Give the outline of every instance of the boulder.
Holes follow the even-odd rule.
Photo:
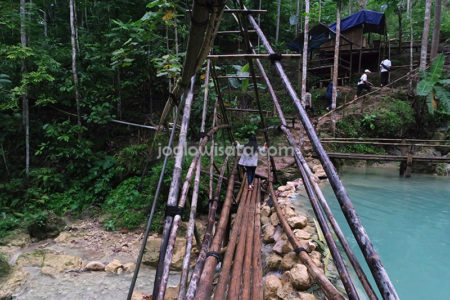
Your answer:
[[[264,281],[264,289],[263,287],[264,294],[264,298],[267,299],[272,297],[276,297],[278,289],[282,287],[281,281],[280,280],[277,276],[273,275],[267,275]]]
[[[322,268],[322,256],[320,252],[316,251],[312,251],[309,255],[311,258],[313,262],[317,267]]]
[[[10,272],[8,276],[1,279],[0,282],[0,299],[12,299],[13,294],[18,291],[18,290],[28,279],[29,275],[30,274],[20,267],[13,267]]]
[[[27,227],[28,232],[31,237],[40,240],[48,238],[53,238],[59,235],[60,231],[61,232],[66,225],[62,218],[56,216],[53,212],[47,211],[41,215],[30,222]]]
[[[115,259],[113,259],[110,263],[106,265],[105,270],[106,271],[113,273],[118,273],[118,270],[121,269],[123,270],[123,266],[121,262],[119,260]]]
[[[289,242],[285,240],[281,239],[275,243],[275,244],[272,250],[274,252],[280,255],[282,255],[290,252],[293,251],[293,248]]]
[[[295,299],[306,300],[318,300],[315,295],[309,293],[303,292],[299,292],[296,294],[300,297]]]
[[[285,218],[289,218],[294,217],[297,215],[294,210],[289,206],[287,206],[282,209],[282,212],[285,217]]]
[[[293,232],[295,236],[298,240],[307,240],[311,239],[311,234],[304,230],[300,229],[295,229]]]
[[[302,264],[296,264],[290,271],[290,277],[292,284],[295,288],[300,290],[304,290],[308,289],[311,285],[311,281],[306,267]]]
[[[85,269],[87,271],[103,271],[105,270],[105,266],[102,262],[98,261],[91,261],[86,264]]]
[[[277,242],[282,238],[283,234],[283,230],[281,226],[276,226],[275,231],[273,238],[274,238],[275,242]]]
[[[261,208],[261,216],[264,216],[269,217],[269,216],[271,213],[271,208],[269,206],[265,205],[264,204]]]
[[[281,193],[284,192],[289,191],[293,191],[295,189],[294,186],[290,185],[284,185],[286,186],[281,186],[277,188],[277,191]]]
[[[260,221],[261,219],[261,225],[263,225],[263,226],[270,223],[270,218],[266,216],[261,216]]]
[[[307,224],[307,219],[305,216],[297,215],[286,219],[290,227],[294,229],[299,229],[304,228]]]
[[[289,279],[290,275],[289,274],[290,272],[288,271],[284,273],[283,274],[281,280],[282,284],[282,288],[279,288],[277,292],[277,296],[282,299],[286,299],[288,296],[293,294],[297,292],[296,291],[293,287]]]
[[[279,223],[278,217],[276,213],[273,213],[270,217],[271,224],[274,226],[277,226]]]
[[[297,264],[301,262],[296,253],[292,251],[292,252],[287,253],[283,258],[281,262],[281,268],[285,270],[289,270],[296,264]]]
[[[32,266],[41,267],[43,263],[44,259],[44,257],[47,253],[51,253],[50,252],[49,250],[36,249],[38,250],[32,250],[34,251],[24,253],[19,256],[15,263],[15,265],[19,267],[28,266]]]
[[[60,273],[67,271],[78,271],[82,269],[83,265],[83,260],[79,257],[68,255],[62,255],[54,253],[47,253],[44,257],[43,263],[41,269],[41,273],[46,275],[53,276],[53,277]]]
[[[318,164],[320,165],[314,165],[313,169],[314,173],[314,175],[321,179],[323,178],[327,178],[326,172],[324,170],[322,166],[322,165]]]
[[[270,255],[267,261],[267,268],[270,270],[278,270],[282,261],[282,257],[279,255],[274,253]]]
[[[294,251],[293,247],[289,241],[285,240],[284,239],[285,243],[282,246],[282,253],[285,254],[289,253],[290,252]]]
[[[161,238],[157,237],[150,237],[148,241],[146,246],[146,250],[143,256],[143,262],[144,264],[156,267],[158,263],[159,258],[159,254],[161,243]],[[178,271],[182,269],[182,265],[184,257],[186,240],[185,238],[177,237],[176,242],[175,240],[174,250],[172,258],[171,270]]]
[[[134,271],[136,267],[136,264],[132,262],[129,263],[127,263],[123,265],[124,272],[125,271],[129,273],[135,272]]]
[[[177,300],[178,298],[179,288],[178,286],[176,287],[167,287],[166,290],[164,298],[164,300]]]
[[[143,293],[138,291],[134,291],[132,295],[131,300],[146,300],[151,299],[151,296],[149,296]]]
[[[263,242],[267,244],[268,243],[272,243],[274,242],[274,238],[275,228],[273,225],[269,224],[268,224],[265,226],[264,227]]]

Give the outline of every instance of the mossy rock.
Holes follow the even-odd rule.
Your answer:
[[[53,238],[59,235],[60,232],[62,231],[66,224],[61,218],[57,216],[52,212],[47,211],[30,221],[27,227],[28,232],[32,238],[37,238],[38,240],[42,240],[48,238]]]
[[[0,278],[3,278],[7,276],[10,272],[11,268],[7,260],[4,256],[0,254]]]

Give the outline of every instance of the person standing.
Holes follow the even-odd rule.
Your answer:
[[[305,109],[308,113],[309,110],[314,117],[314,109],[312,105],[312,96],[309,89],[306,89],[306,92],[304,96],[305,102]]]
[[[248,185],[248,190],[253,190],[254,186],[252,183],[255,175],[256,168],[258,164],[258,152],[264,153],[268,145],[264,144],[264,148],[259,147],[257,143],[256,136],[251,134],[248,141],[245,145],[241,145],[236,141],[236,145],[238,149],[243,149],[243,152],[239,161],[239,165],[245,167],[247,175]]]
[[[368,74],[372,73],[371,72],[369,69],[366,69],[360,78],[360,79],[358,82],[357,88],[357,92],[355,96],[355,99],[361,95],[364,89],[370,92],[371,88],[370,85],[374,86],[373,85],[373,84],[368,81]]]
[[[381,87],[386,86],[389,82],[389,74],[391,67],[391,61],[387,58],[383,60],[380,65],[380,77]]]
[[[327,110],[331,110],[332,106],[332,99],[333,83],[334,82],[330,81],[327,87],[327,89],[325,97],[327,101],[327,105],[328,104],[326,108]]]

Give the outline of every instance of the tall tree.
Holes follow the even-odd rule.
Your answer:
[[[412,10],[412,0],[407,0],[407,12],[409,21],[410,31],[410,72],[414,71],[413,70],[413,54],[414,38],[413,29]],[[413,78],[411,75],[409,78],[409,83],[410,91],[411,91],[415,90],[412,88],[413,84]]]
[[[309,25],[309,19],[310,5],[309,0],[305,0],[305,15],[304,36],[303,50],[302,57],[302,90],[301,92],[303,105],[305,102],[306,87],[307,73],[307,69],[308,47]]]
[[[436,56],[437,56],[439,43],[440,35],[440,31],[441,11],[441,6],[442,8],[441,0],[435,0],[434,19],[434,25],[432,39],[432,43],[430,53],[430,61],[433,61]]]
[[[427,59],[427,53],[428,39],[430,26],[431,12],[431,8],[432,0],[426,0],[425,7],[424,28],[422,34],[421,50],[420,59],[419,69],[421,70],[425,70],[426,69]]]
[[[366,9],[367,4],[368,0],[361,0],[360,3],[360,10],[362,10]]]
[[[338,81],[339,52],[340,43],[341,17],[341,0],[337,0],[336,26],[335,45],[334,58],[333,75],[332,82],[333,80],[332,99],[332,110],[334,110],[336,107],[337,85]],[[333,136],[335,132],[336,122],[334,112],[332,112],[331,116],[332,126]]]
[[[319,9],[318,18],[318,22],[321,22],[322,6],[322,0],[319,0]]]
[[[30,138],[29,117],[29,108],[28,95],[26,85],[22,97],[23,122],[25,129],[25,135],[26,157],[26,177],[30,176],[29,175],[30,157],[30,146],[29,142]],[[21,44],[23,48],[27,47],[26,21],[26,4],[25,0],[20,0],[20,21],[21,23],[20,28]],[[27,72],[26,61],[23,57],[21,64],[22,80],[24,80]]]
[[[278,0],[277,9],[277,15],[276,26],[276,30],[275,41],[278,42],[279,35],[280,23],[281,6],[281,0]]]
[[[74,3],[75,0],[70,0],[69,7],[70,5],[70,21],[71,33],[72,55],[72,71],[74,83],[75,93],[76,106],[77,112],[77,119],[78,125],[81,125],[80,99],[79,90],[79,86],[78,88],[79,83],[78,79],[76,59],[77,55],[77,50],[76,35],[77,35],[75,27],[76,26],[75,21],[75,15],[76,13]]]

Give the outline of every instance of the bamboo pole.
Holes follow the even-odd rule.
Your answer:
[[[252,58],[269,59],[271,58],[270,54],[258,54],[254,53],[256,54],[227,54],[213,55],[209,55],[208,54],[207,59],[212,59],[216,60],[221,59],[247,59]],[[303,55],[299,54],[281,54],[282,57],[288,59],[297,59]]]
[[[339,153],[332,152],[328,153],[329,157],[344,159],[349,159],[370,160],[393,161],[402,161],[407,160],[408,156],[402,155],[398,156],[394,155],[383,155],[369,154],[347,153]],[[450,157],[442,156],[444,157],[422,156],[411,156],[414,161],[434,162],[438,163],[450,161]]]
[[[253,244],[254,242],[254,253],[252,261],[253,274],[252,295],[252,299],[257,300],[262,300],[263,296],[262,277],[263,277],[261,255],[260,256],[262,246],[261,245],[261,234],[260,211],[260,202],[258,198],[256,205],[255,216],[254,239]],[[261,194],[261,185],[257,185],[258,190],[257,192],[259,197]]]
[[[218,283],[215,290],[214,296],[214,300],[224,300],[228,281],[231,268],[232,267],[233,257],[236,247],[238,241],[238,237],[240,233],[243,228],[241,225],[248,209],[248,204],[250,201],[251,193],[248,192],[248,189],[244,189],[241,199],[239,202],[239,207],[231,233],[222,264],[222,268],[220,274]]]
[[[157,297],[155,298],[160,300],[164,299],[165,290],[168,281],[169,269],[170,268],[174,245],[178,229],[179,222],[181,221],[181,215],[177,214],[173,219],[172,225],[170,231],[170,233],[165,251],[163,266],[163,271],[161,275],[160,284],[158,291]],[[187,173],[185,182],[184,180],[181,196],[177,207],[183,208],[186,200],[189,189],[190,183],[193,176],[194,170],[199,160],[204,147],[208,140],[208,136],[212,134],[221,128],[225,128],[229,125],[222,125],[214,128],[209,131],[207,136],[203,139],[199,146],[199,150],[192,161]],[[224,175],[221,173],[221,177]]]
[[[221,183],[219,182],[216,187],[216,191],[215,198],[210,207],[208,218],[208,223],[206,231],[204,237],[201,250],[197,259],[186,296],[186,300],[191,300],[196,299],[195,296],[199,282],[202,271],[205,263],[207,252],[210,246],[212,237],[212,233],[214,225],[215,220],[215,216],[220,194]],[[227,195],[231,194],[233,189],[234,181],[234,175],[237,169],[238,160],[236,157],[231,174],[229,178],[229,184],[227,188]],[[223,172],[225,171],[226,163],[229,157],[227,156],[221,172],[221,177],[223,177]]]
[[[178,150],[175,157],[175,161],[171,185],[169,190],[169,194],[167,202],[167,206],[175,206],[178,196],[180,185],[180,181],[182,169],[182,165],[184,156],[184,146],[186,145],[187,133],[190,118],[191,108],[193,97],[193,92],[195,81],[195,76],[192,76],[191,85],[186,97],[180,132],[178,142]],[[166,250],[173,219],[173,216],[166,216],[163,229],[162,242],[161,244],[158,265],[155,276],[155,282],[153,290],[153,295],[159,295],[159,287],[164,267]]]
[[[232,300],[239,299],[239,295],[241,287],[243,268],[244,257],[245,253],[248,230],[250,220],[250,211],[255,199],[256,192],[255,188],[250,195],[249,201],[246,206],[245,215],[239,237],[232,267],[227,297],[228,300]],[[259,184],[258,180],[256,180],[255,185]]]
[[[231,181],[229,181],[226,198],[223,206],[221,214],[213,240],[211,244],[210,251],[213,252],[219,252],[220,250],[221,244],[225,236],[226,230],[228,223],[232,202],[232,194],[234,185],[230,184]],[[206,258],[204,267],[202,272],[197,290],[195,295],[195,299],[210,299],[211,290],[213,277],[218,261],[216,257],[210,256]],[[246,187],[247,187],[246,181],[244,181],[238,194],[237,198],[238,200],[243,193],[245,198],[247,191]],[[232,175],[234,178],[234,173]]]
[[[197,206],[200,181],[201,162],[197,163],[196,172],[194,182],[194,188],[191,203],[190,215],[187,234],[186,247],[183,263],[182,273],[180,279],[180,286],[178,298],[179,300],[183,299],[186,292],[186,285],[188,277],[189,268],[192,245],[193,236],[195,224],[195,218]],[[206,69],[204,94],[202,116],[200,129],[201,133],[205,131],[206,114],[207,110],[207,104],[209,88],[209,79],[210,61],[208,61]],[[212,184],[212,171],[211,173],[210,180],[210,184]],[[197,246],[200,242],[200,239],[197,239]],[[210,137],[213,143],[213,136]],[[200,143],[202,142],[203,138],[201,138]],[[213,123],[213,129],[215,124]]]
[[[291,145],[295,149],[296,159],[297,163],[302,162],[298,165],[300,169],[302,166],[308,175],[309,179],[312,184],[322,206],[331,224],[354,268],[370,299],[377,299],[369,282],[346,240],[329,207],[323,195],[319,186],[315,180],[307,163],[297,145],[290,131],[287,127],[287,123],[277,98],[270,81],[266,74],[262,65],[258,60],[257,62],[261,73],[266,82],[269,92],[273,99],[275,107],[282,124],[281,130],[282,129]]]
[[[313,146],[317,153],[327,175],[345,216],[360,247],[369,266],[382,295],[387,299],[397,299],[399,298],[391,281],[377,253],[374,248],[366,231],[361,222],[335,169],[328,156],[323,148],[317,135],[291,84],[279,61],[274,61],[275,66],[289,95],[293,101],[299,114],[300,119]],[[265,47],[269,53],[274,53],[270,44],[253,17],[248,15],[251,22],[261,39]]]
[[[358,141],[398,141],[400,142],[405,141],[405,143],[410,142],[415,143],[413,142],[427,143],[425,142],[436,143],[450,143],[450,140],[433,140],[413,139],[403,139],[383,138],[361,138],[363,137],[355,138],[334,138],[326,137],[328,138],[323,138],[320,140],[325,141],[339,141],[344,140],[353,141],[357,140]],[[400,144],[403,145],[403,143]]]
[[[247,230],[245,246],[245,254],[244,259],[242,277],[243,275],[242,290],[242,300],[250,300],[250,297],[252,289],[251,280],[253,272],[252,266],[253,256],[260,256],[262,252],[254,252],[254,235],[255,219],[256,203],[259,202],[258,192],[259,190],[259,179],[256,183],[257,185],[252,200],[248,214],[249,214]],[[260,235],[260,232],[256,233]],[[231,299],[237,299],[236,297]]]

